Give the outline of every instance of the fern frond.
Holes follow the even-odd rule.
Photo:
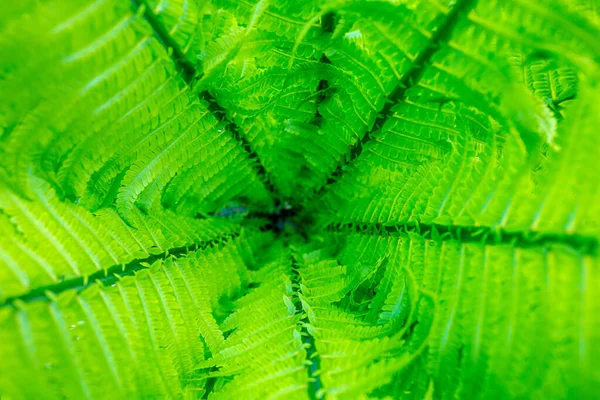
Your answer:
[[[237,264],[245,264],[240,254],[245,239],[239,238],[235,243],[190,253],[184,257],[159,260],[136,272],[134,276],[124,276],[110,285],[95,283],[80,292],[69,290],[56,295],[49,294],[49,298],[28,303],[18,301],[2,307],[2,321],[0,335],[14,346],[1,345],[0,351],[4,360],[0,381],[3,393],[19,396],[38,395],[45,397],[78,396],[93,397],[161,395],[173,397],[180,396],[186,388],[195,387],[201,391],[208,374],[197,369],[203,361],[206,353],[216,352],[223,344],[223,336],[213,316],[214,306],[222,296],[235,296],[235,291],[244,291],[243,280],[225,282],[216,276],[226,268],[235,275]],[[57,337],[57,342],[48,341],[47,337]],[[209,287],[215,292],[206,292]],[[224,253],[231,258],[223,258]],[[10,390],[16,387],[22,390]]]
[[[600,239],[600,145],[596,131],[599,124],[600,30],[597,0],[309,0],[210,0],[49,0],[11,2],[0,9],[0,398],[353,399],[595,399],[600,376],[593,362],[600,357],[599,243]]]

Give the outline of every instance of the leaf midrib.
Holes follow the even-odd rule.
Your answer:
[[[412,88],[417,86],[433,57],[440,49],[442,44],[449,41],[462,15],[466,15],[476,6],[477,0],[459,0],[446,16],[443,22],[432,35],[427,44],[414,60],[406,73],[400,78],[392,92],[387,96],[386,101],[371,129],[358,141],[350,149],[350,154],[348,161],[340,160],[337,167],[325,185],[315,190],[313,198],[322,196],[331,186],[340,180],[348,166],[360,157],[366,145],[377,137],[377,133],[394,114],[393,108],[405,99],[407,92]],[[307,198],[306,202],[312,200]]]
[[[197,251],[228,242],[240,235],[240,232],[232,232],[217,237],[211,240],[199,243],[168,249],[158,254],[149,255],[148,257],[135,259],[125,264],[116,264],[106,269],[103,269],[87,276],[80,276],[57,283],[34,288],[23,294],[15,296],[9,297],[0,303],[0,308],[11,306],[19,302],[30,302],[47,300],[64,292],[70,290],[76,290],[80,292],[96,283],[100,283],[104,286],[108,286],[119,281],[123,276],[130,276],[143,269],[147,269],[155,262],[161,260],[165,260],[169,257],[180,258]]]
[[[449,241],[454,240],[463,243],[479,243],[487,245],[496,245],[509,244],[519,248],[537,248],[558,245],[562,245],[579,252],[583,255],[597,255],[600,248],[597,237],[575,234],[544,233],[535,231],[514,231],[486,226],[474,226],[446,225],[431,223],[407,222],[398,224],[368,223],[333,223],[324,227],[326,231],[336,233],[344,233],[351,232],[372,235],[390,235],[395,236],[414,232],[426,237],[443,241]]]
[[[131,0],[134,9],[139,10],[143,8],[143,13],[146,20],[152,29],[156,37],[166,50],[171,57],[185,83],[192,89],[197,81],[201,78],[203,74],[199,72],[195,66],[190,62],[164,26],[158,20],[158,18],[147,4],[145,0]],[[226,109],[220,105],[215,96],[207,90],[203,90],[196,94],[200,99],[205,100],[207,104],[207,108],[219,122],[224,122],[227,124],[226,128],[244,151],[248,154],[248,158],[255,162],[255,170],[259,178],[273,199],[279,199],[278,192],[272,183],[269,173],[264,166],[264,164],[249,142],[241,132],[241,128],[227,116],[228,114]]]

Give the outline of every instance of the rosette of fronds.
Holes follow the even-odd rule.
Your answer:
[[[592,399],[598,396],[600,347],[600,139],[600,6],[596,0],[310,0],[212,1],[181,0],[29,0],[3,3],[0,12],[0,399],[200,398],[211,399]]]

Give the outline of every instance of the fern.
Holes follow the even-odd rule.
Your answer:
[[[600,6],[596,0],[405,0],[213,1],[181,0],[29,0],[3,5],[0,15],[0,364],[0,399],[48,398],[349,399],[591,399],[597,397],[600,376],[594,363],[600,356],[600,258],[600,144],[598,140],[600,73]]]

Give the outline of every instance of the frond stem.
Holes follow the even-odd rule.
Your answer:
[[[209,241],[198,243],[193,245],[174,248],[169,249],[162,253],[151,255],[145,258],[133,260],[126,264],[119,264],[111,266],[105,270],[101,270],[85,277],[78,277],[70,279],[54,284],[35,288],[21,295],[10,297],[0,304],[0,308],[13,305],[16,302],[23,302],[44,301],[67,290],[74,290],[81,291],[98,282],[105,286],[109,286],[117,282],[124,276],[134,275],[137,271],[148,268],[148,266],[159,260],[164,260],[170,257],[182,257],[192,252],[225,243],[239,236],[239,232],[234,232],[216,238]]]
[[[501,244],[511,244],[520,248],[544,247],[555,245],[563,245],[587,255],[594,255],[598,253],[599,244],[596,238],[589,236],[574,234],[567,234],[515,231],[510,231],[500,228],[495,228],[487,226],[466,226],[454,225],[426,224],[415,222],[409,222],[402,224],[387,225],[378,223],[372,224],[357,224],[349,223],[331,224],[325,227],[326,232],[353,232],[374,235],[396,235],[406,233],[415,232],[429,238],[438,238],[442,240],[457,240],[464,243],[482,243],[490,245]]]
[[[144,17],[152,28],[155,35],[159,41],[168,51],[172,58],[184,81],[190,88],[194,87],[196,81],[202,77],[202,73],[198,71],[197,67],[187,58],[179,46],[171,36],[148,5],[145,0],[131,0],[135,10],[143,10]],[[208,108],[219,121],[225,121],[227,129],[243,150],[247,153],[249,158],[255,161],[255,169],[259,177],[274,199],[279,199],[276,189],[271,182],[269,175],[257,153],[252,148],[250,143],[240,131],[240,127],[232,120],[227,115],[227,110],[220,105],[215,96],[211,94],[207,89],[198,93],[199,98],[205,100],[208,104]]]
[[[312,197],[317,197],[323,194],[329,186],[339,181],[342,176],[346,166],[352,163],[361,156],[363,150],[368,142],[375,138],[377,133],[383,126],[387,120],[391,118],[394,114],[393,108],[404,99],[408,90],[417,86],[433,57],[439,50],[442,44],[446,43],[450,40],[457,25],[463,15],[466,15],[476,6],[477,0],[458,0],[454,7],[448,13],[444,21],[432,35],[427,45],[418,55],[413,62],[409,70],[401,77],[393,91],[387,97],[386,102],[383,107],[374,123],[373,127],[358,141],[350,147],[348,158],[340,160],[336,169],[323,187],[317,189]]]

